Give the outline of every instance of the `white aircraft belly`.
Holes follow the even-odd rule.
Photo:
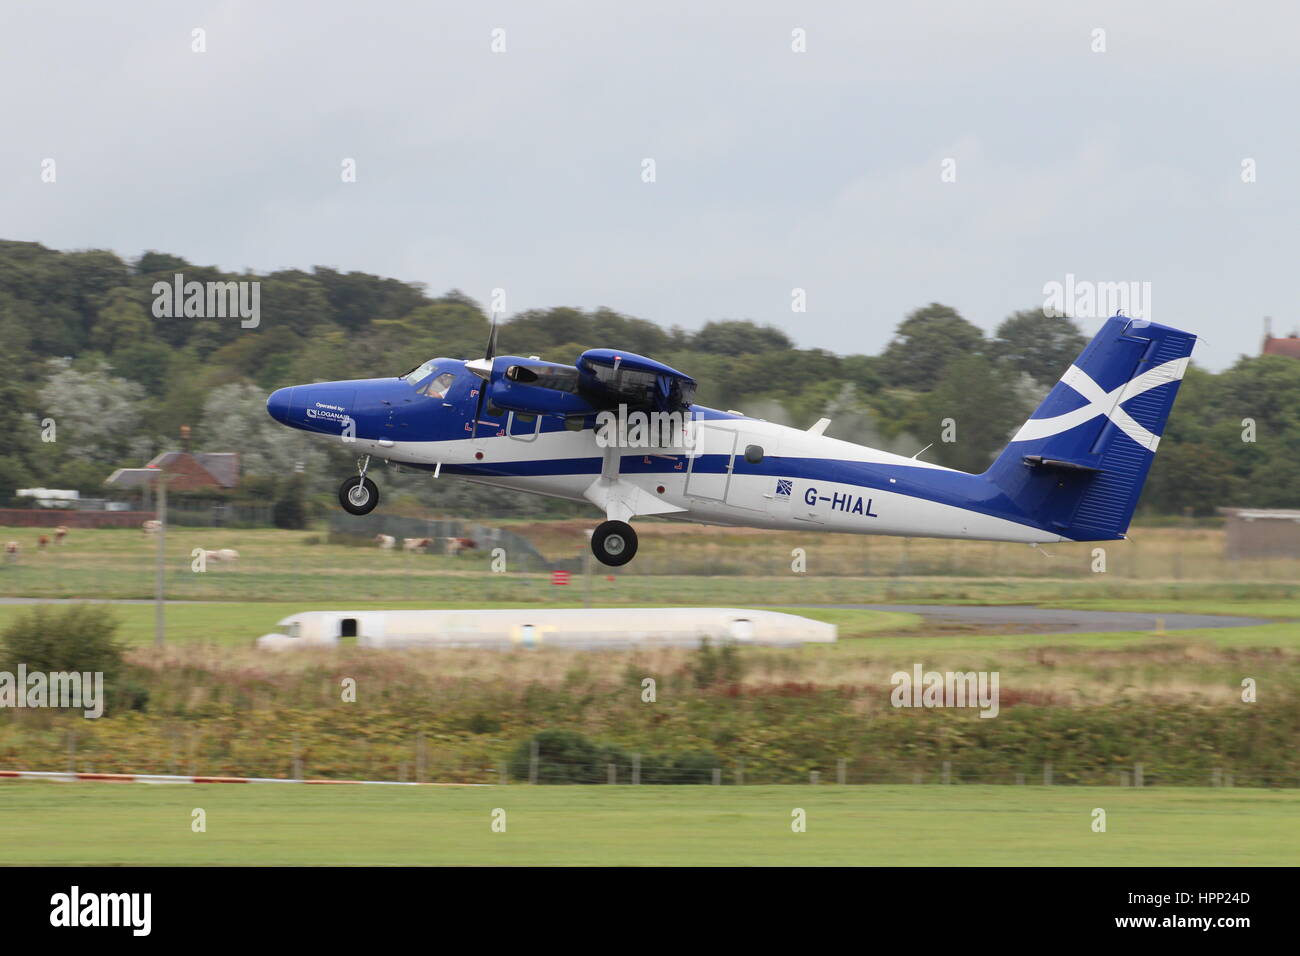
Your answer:
[[[722,493],[711,485],[694,482],[705,494],[695,495],[689,467],[657,473],[622,473],[618,479],[638,486],[647,496],[683,510],[670,515],[674,518],[726,525],[781,529],[903,536],[982,539],[1032,543],[1060,542],[1060,536],[1012,521],[928,499],[829,481],[792,478],[792,494],[783,500],[775,494],[778,475],[725,474],[726,501],[711,496]],[[441,442],[396,442],[386,447],[372,441],[356,440],[355,449],[395,461],[428,465],[460,463],[507,464],[551,460],[600,459],[604,454],[591,431],[544,433],[529,441],[497,436]],[[469,480],[495,486],[580,501],[600,473],[598,464],[589,473],[495,476],[474,474]],[[851,460],[888,464],[924,464],[875,450],[797,432],[800,456],[846,460],[845,447],[856,451]],[[740,423],[752,434],[760,431],[755,426],[791,433],[782,426],[744,420]],[[819,501],[810,507],[804,499],[810,485],[816,488]],[[641,450],[625,449],[623,455],[643,454]]]

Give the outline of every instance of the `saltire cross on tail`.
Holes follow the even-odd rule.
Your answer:
[[[1197,337],[1168,326],[1117,316],[1110,318],[984,474],[971,474],[824,436],[826,419],[805,431],[694,404],[695,379],[650,358],[610,349],[589,349],[573,366],[496,353],[495,322],[481,360],[433,359],[402,376],[304,385],[276,390],[267,401],[274,420],[356,449],[359,474],[342,483],[339,503],[352,514],[368,514],[379,502],[378,488],[366,474],[371,457],[498,487],[592,503],[606,516],[592,535],[592,550],[606,565],[624,565],[637,553],[637,535],[629,523],[638,516],[778,529],[1043,543],[1121,539],[1128,528]]]

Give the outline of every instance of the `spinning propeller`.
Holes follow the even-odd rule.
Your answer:
[[[495,312],[492,312],[491,327],[484,358],[465,362],[465,367],[475,375],[482,379],[483,383],[479,388],[471,434],[471,438],[476,438],[486,392],[488,386],[496,353],[498,328]]]

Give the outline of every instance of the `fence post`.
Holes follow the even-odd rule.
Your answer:
[[[422,730],[417,735],[416,742],[415,765],[415,776],[416,782],[424,782],[426,769],[425,740]]]
[[[607,783],[610,785],[615,785],[617,781],[617,769],[615,763],[609,763],[607,766]]]
[[[721,769],[714,767],[712,773],[712,778],[713,785],[717,786],[721,785]]]
[[[847,762],[845,758],[839,758],[837,762],[837,783],[840,785],[845,785],[847,777],[846,768]]]
[[[818,785],[820,782],[820,771],[810,771],[810,784],[814,785]]]
[[[942,763],[942,783],[948,786],[951,782],[951,762],[945,759]]]
[[[632,785],[640,785],[640,753],[636,753],[632,755]]]
[[[1134,786],[1139,788],[1144,786],[1144,779],[1143,764],[1139,762],[1135,764],[1133,775]]]
[[[76,734],[75,730],[69,730],[68,739],[68,772],[76,773]]]
[[[738,761],[735,773],[736,785],[744,785],[744,763],[743,759]]]
[[[534,739],[530,745],[529,770],[529,784],[535,784],[538,782],[539,748],[539,743]]]
[[[1017,786],[1021,786],[1025,784],[1025,774],[1023,772],[1015,774],[1015,782]]]
[[[1043,781],[1045,786],[1051,786],[1053,782],[1053,767],[1051,761],[1046,761],[1044,765],[1043,774]]]
[[[1120,787],[1128,787],[1130,783],[1129,780],[1129,772],[1126,770],[1121,770],[1119,774],[1120,778]]]

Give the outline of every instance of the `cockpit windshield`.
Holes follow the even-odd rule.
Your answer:
[[[403,380],[413,385],[417,385],[425,378],[432,373],[437,363],[437,359],[431,359],[402,376]]]

